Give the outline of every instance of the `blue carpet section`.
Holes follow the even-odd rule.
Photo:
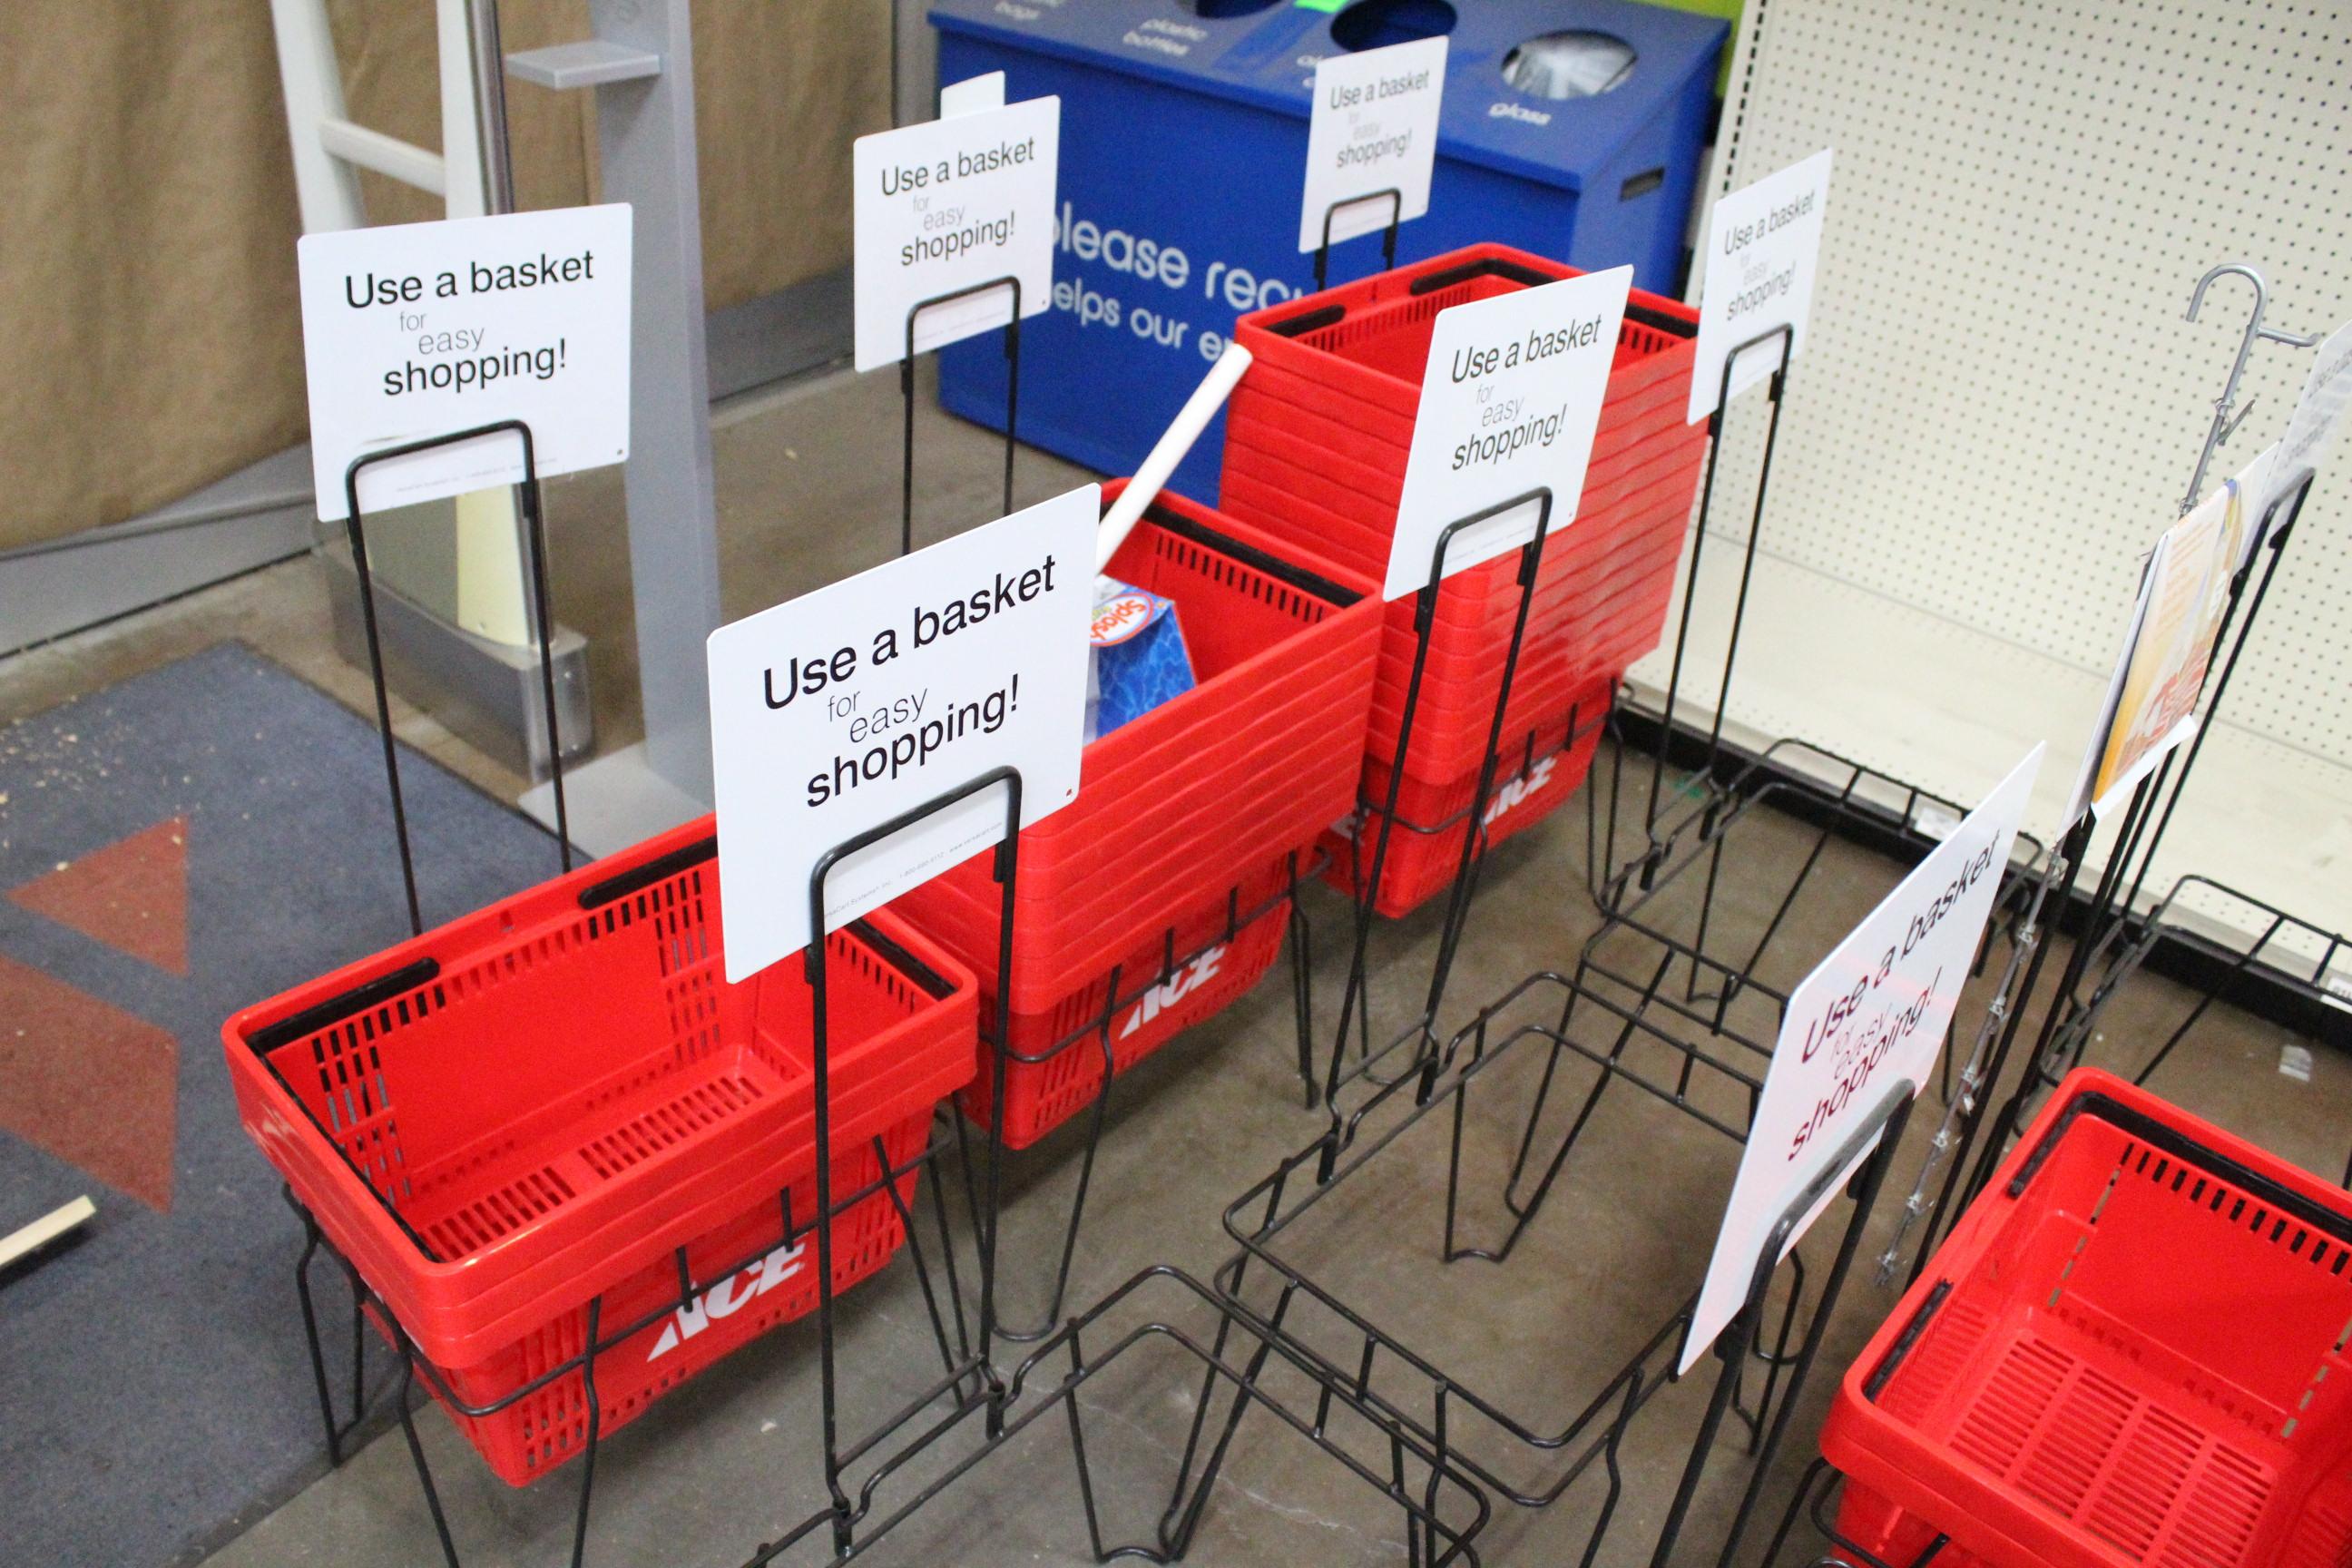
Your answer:
[[[148,1021],[178,1039],[178,1078],[173,1206],[163,1215],[0,1131],[0,1235],[86,1191],[100,1211],[82,1240],[0,1282],[0,1561],[54,1568],[158,1568],[198,1557],[324,1469],[322,1438],[290,1276],[300,1234],[274,1174],[237,1124],[218,1035],[225,1016],[408,934],[378,743],[372,725],[243,647],[226,644],[0,730],[0,892],[177,815],[187,816],[189,973],[184,980],[0,900],[0,953]],[[555,873],[552,838],[424,758],[404,752],[404,772],[427,921],[446,920]],[[349,1379],[348,1297],[320,1272],[331,1362]],[[375,1346],[378,1384],[390,1358]],[[75,1041],[37,1043],[68,1053]]]

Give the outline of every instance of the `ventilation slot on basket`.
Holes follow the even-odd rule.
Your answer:
[[[503,1236],[552,1211],[573,1195],[571,1187],[551,1166],[530,1173],[503,1188],[483,1195],[425,1226],[421,1234],[437,1257],[446,1262],[471,1255]]]
[[[2198,1174],[2190,1167],[2168,1161],[2146,1148],[2126,1148],[2124,1168],[2144,1177],[2159,1194],[2169,1194],[2234,1226],[2338,1279],[2345,1274],[2352,1251],[2328,1236],[2317,1234],[2297,1220],[2280,1215],[2221,1182]]]
[[[2352,1568],[2352,1486],[2341,1479],[2323,1485],[2323,1495],[2315,1495],[2304,1508],[2279,1559],[2278,1568]]]
[[[1914,1426],[1943,1405],[1948,1390],[1972,1365],[1992,1320],[1977,1302],[1958,1298],[1948,1300],[1883,1392],[1879,1403],[1895,1418]]]
[[[695,1062],[719,1047],[720,1012],[716,978],[707,968],[688,977],[683,983],[670,987],[667,994],[670,1031],[674,1045],[673,1058],[677,1066],[683,1067]]]
[[[2063,1352],[2029,1339],[2013,1343],[1967,1413],[1953,1436],[1954,1450],[1997,1474],[2006,1476],[2038,1426],[2075,1361]]]
[[[2242,1563],[2271,1488],[2268,1469],[2046,1342],[2027,1339],[2013,1344],[1960,1422],[1952,1447],[2042,1505],[2115,1545],[2134,1560],[2169,1568],[2218,1568]]]
[[[879,989],[897,1013],[912,1014],[920,1001],[907,977],[863,942],[853,940],[844,932],[837,932],[828,939],[829,958],[835,962],[846,962],[864,982]]]
[[[585,1437],[586,1417],[583,1380],[577,1373],[560,1376],[544,1388],[524,1397],[518,1405],[524,1465],[531,1471],[551,1468],[566,1460]],[[584,1313],[573,1312],[522,1341],[519,1385],[534,1380],[582,1353],[584,1347]]]
[[[2168,1537],[2147,1561],[2163,1568],[2207,1568],[2213,1564],[2243,1564],[2270,1489],[2270,1473],[2252,1460],[2227,1449],[2214,1448],[2174,1511]]]
[[[666,978],[709,963],[713,956],[713,946],[705,920],[698,869],[649,889],[635,900],[654,924],[661,974]]]
[[[598,1175],[606,1179],[730,1117],[760,1098],[758,1089],[740,1076],[728,1076],[697,1086],[666,1105],[647,1112],[582,1146],[578,1153]]]

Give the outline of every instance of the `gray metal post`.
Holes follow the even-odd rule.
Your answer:
[[[508,56],[511,74],[549,88],[596,89],[603,195],[634,208],[631,447],[625,483],[646,741],[567,775],[574,838],[591,853],[606,853],[707,809],[712,798],[705,641],[720,619],[709,426],[689,0],[591,0],[592,40]],[[525,800],[544,819],[545,789]]]

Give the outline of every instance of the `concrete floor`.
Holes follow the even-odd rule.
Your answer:
[[[1285,1255],[1532,1427],[1562,1428],[1696,1283],[1738,1150],[1692,1119],[1623,1087],[1614,1090],[1507,1265],[1434,1262],[1449,1119],[1423,1118],[1284,1237]],[[1324,1125],[1300,1106],[1289,994],[1279,971],[1242,1001],[1120,1080],[1114,1092],[1069,1299],[1084,1304],[1148,1264],[1173,1264],[1203,1279],[1233,1253],[1220,1212]],[[598,1469],[590,1563],[729,1564],[818,1506],[814,1331],[806,1321],[777,1331],[667,1398],[607,1445]],[[896,542],[896,379],[836,375],[747,398],[724,410],[716,439],[726,609],[737,616],[887,556]],[[318,568],[305,560],[280,565],[0,664],[0,721],[227,637],[241,638],[356,707],[366,688],[331,652]],[[1268,1414],[1244,1422],[1206,1510],[1192,1562],[1273,1564],[1405,1561],[1397,1510],[1364,1481]],[[876,1548],[877,1560],[914,1563],[1091,1563],[1066,1421],[1056,1411],[1026,1429]],[[2343,1170],[2352,1063],[2323,1050],[2308,1083],[2280,1071],[2286,1033],[2222,1007],[2208,1016],[2155,1087],[2334,1180]],[[1534,970],[1568,965],[1598,923],[1584,882],[1585,812],[1577,801],[1493,856],[1442,1014],[1449,1028]],[[1144,1337],[1079,1393],[1105,1535],[1138,1540],[1164,1507],[1200,1385],[1200,1365],[1165,1340]],[[397,1433],[379,1438],[210,1560],[224,1568],[431,1562],[430,1526]],[[593,638],[600,747],[636,733],[617,477],[560,480],[551,495],[559,616]],[[572,1472],[518,1492],[494,1480],[436,1410],[419,1420],[466,1562],[490,1564],[562,1562],[575,1498]],[[914,1271],[904,1258],[842,1302],[845,1428],[853,1433],[922,1385],[937,1366]],[[1622,1456],[1625,1493],[1596,1563],[1645,1563],[1709,1381],[1703,1373],[1662,1394],[1633,1428]],[[1078,1171],[1076,1127],[1012,1160],[1004,1223],[1007,1315],[1038,1316],[1054,1233]],[[1886,859],[1833,841],[1773,951],[1766,979],[1790,984],[1900,874]],[[1465,1240],[1492,1239],[1497,1173],[1533,1084],[1532,1048],[1482,1076],[1465,1115]],[[927,413],[920,451],[925,534],[992,516],[998,447],[990,435]],[[1892,1302],[1860,1268],[1851,1282],[1765,1498],[1768,1527],[1805,1461],[1834,1376]],[[1478,1546],[1486,1563],[1576,1562],[1606,1486],[1598,1465],[1549,1510],[1497,1509]],[[1744,824],[1717,934],[1765,919],[1812,839],[1795,820],[1762,814]],[[1374,1017],[1392,1027],[1416,1009],[1436,944],[1435,914],[1430,910],[1373,933]],[[2143,975],[2117,997],[2094,1055],[2129,1071],[2189,1005],[2179,988]],[[1346,960],[1347,903],[1319,888],[1309,891],[1318,1055],[1326,1050]],[[1087,1341],[1097,1347],[1154,1321],[1207,1341],[1216,1321],[1197,1298],[1160,1281],[1110,1313]],[[1679,1561],[1710,1561],[1748,1470],[1728,1443],[1703,1486]],[[510,797],[521,783],[411,710],[400,732],[489,790]],[[1542,1481],[1547,1459],[1465,1423],[1456,1439],[1517,1484]],[[1907,1189],[1941,1106],[1931,1093],[1895,1166],[1880,1222]],[[1076,470],[1024,453],[1023,501],[1066,488]],[[937,1454],[894,1478],[877,1498],[877,1518],[914,1493]],[[1387,1451],[1341,1416],[1332,1432],[1381,1471]],[[1301,1335],[1340,1354],[1328,1319],[1300,1318]],[[1841,1207],[1806,1247],[1820,1262]],[[290,1301],[286,1353],[301,1353]],[[1688,889],[1664,905],[1688,919]],[[823,1557],[813,1540],[788,1561]],[[1402,1119],[1382,1113],[1366,1141]]]

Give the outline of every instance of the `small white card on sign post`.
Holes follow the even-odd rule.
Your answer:
[[[1831,1169],[1839,1152],[1894,1084],[1908,1080],[1915,1096],[1931,1076],[1999,889],[2044,749],[2038,744],[1968,817],[1791,993],[1677,1371],[1687,1373],[1742,1309],[1778,1222]],[[1832,1179],[1781,1247],[1785,1257],[1867,1155],[1867,1147]]]
[[[2324,464],[2352,405],[2352,323],[2347,323],[2320,343],[2315,360],[2280,443],[2262,493],[2250,497],[2257,526],[2270,503],[2286,492],[2307,471],[2315,472]]]
[[[541,478],[620,462],[628,457],[632,208],[616,204],[305,235],[297,245],[317,516],[331,522],[347,516],[345,473],[364,454],[509,419],[530,426],[536,469]],[[501,439],[461,444],[372,466],[362,474],[363,510],[413,504],[523,479],[519,441]]]
[[[914,349],[919,354],[1006,324],[1011,319],[1012,288],[987,289],[947,304],[927,302],[1004,278],[1017,279],[1024,317],[1050,309],[1060,100],[1052,96],[999,107],[955,110],[974,100],[959,93],[943,103],[943,119],[860,137],[854,145],[855,364],[862,372],[898,363],[907,355],[908,312],[927,304],[915,322]]]
[[[811,876],[820,858],[848,840],[1000,766],[1020,770],[1024,827],[1075,800],[1080,777],[1099,488],[1092,484],[717,629],[708,642],[726,978],[736,984],[807,945]],[[855,919],[1001,840],[1004,823],[1003,792],[989,788],[844,859],[827,875],[827,931]]]
[[[1447,38],[1441,35],[1365,51],[1324,57],[1316,67],[1298,248],[1303,254],[1319,249],[1328,238],[1333,244],[1424,216],[1428,210],[1447,56]]]
[[[1832,154],[1827,150],[1717,200],[1702,263],[1705,272],[1699,326],[1686,419],[1693,423],[1717,410],[1726,362],[1739,346],[1784,325],[1790,329],[1787,357],[1792,363],[1803,347],[1817,269]],[[1727,390],[1732,395],[1766,378],[1781,361],[1776,342],[1757,345],[1739,356]]]
[[[944,119],[1003,108],[1006,100],[1006,79],[1004,71],[997,70],[940,87],[939,94],[939,118]]]
[[[1632,268],[1620,267],[1452,307],[1435,319],[1382,596],[1394,601],[1430,584],[1438,540],[1451,524],[1543,487],[1551,490],[1550,533],[1566,528],[1577,511],[1631,285]],[[1529,501],[1454,535],[1444,565],[1448,574],[1523,545],[1533,536],[1539,509]]]

